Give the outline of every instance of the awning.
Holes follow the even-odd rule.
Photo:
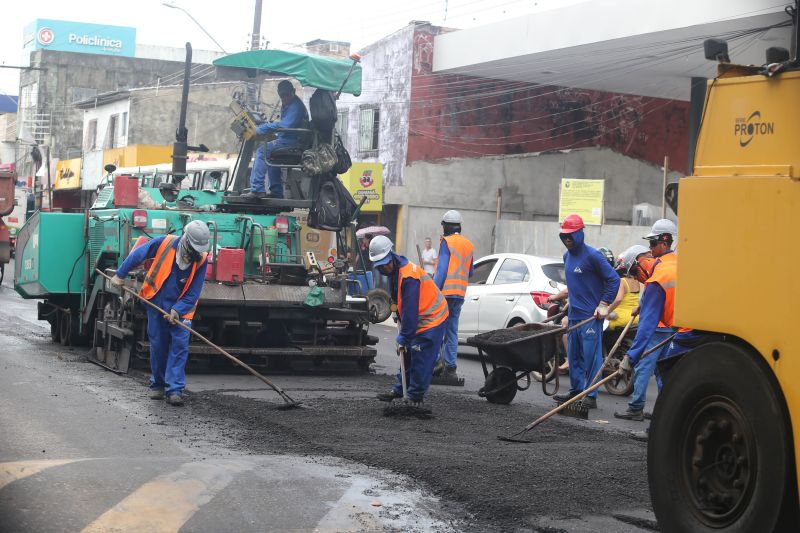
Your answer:
[[[257,70],[272,74],[284,75],[297,79],[301,85],[333,91],[338,91],[346,78],[347,82],[341,91],[358,96],[361,92],[362,69],[360,65],[355,65],[350,61],[335,59],[328,57],[304,54],[279,50],[254,50],[229,55],[212,61],[215,66]],[[351,67],[353,71],[348,78]]]

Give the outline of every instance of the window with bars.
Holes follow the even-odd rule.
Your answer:
[[[377,153],[379,144],[380,109],[376,108],[362,108],[360,111],[359,136],[359,152],[373,152]]]
[[[344,146],[347,146],[347,136],[349,117],[349,111],[345,109],[346,110],[338,110],[337,115],[336,130],[340,137]]]

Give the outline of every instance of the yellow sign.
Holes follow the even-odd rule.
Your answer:
[[[363,212],[378,212],[382,211],[383,201],[383,194],[382,173],[383,167],[382,163],[353,163],[348,172],[339,176],[343,183],[355,200],[357,204],[361,202],[362,197],[366,197],[367,200],[361,210]]]
[[[54,185],[54,189],[58,190],[69,189],[75,189],[80,188],[81,160],[80,157],[75,159],[65,160],[58,161],[56,165],[56,175]]]
[[[601,225],[603,221],[604,179],[568,179],[564,178],[561,182],[559,209],[559,220],[563,221],[565,217],[571,214],[579,214],[586,225]]]

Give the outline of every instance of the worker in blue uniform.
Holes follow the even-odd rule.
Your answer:
[[[275,131],[284,128],[306,128],[309,118],[307,110],[301,99],[297,97],[292,83],[287,80],[282,80],[278,85],[277,90],[282,103],[280,121],[261,124],[256,128],[257,135],[265,135],[271,132],[276,132],[276,139],[260,145],[256,152],[250,179],[250,192],[243,196],[251,198],[284,198],[280,167],[268,166],[267,161],[275,150],[295,146],[299,143],[301,132],[287,132]],[[267,195],[265,187],[265,174],[269,179],[269,195]]]
[[[179,238],[171,235],[159,236],[133,249],[112,278],[112,284],[120,285],[131,270],[149,259],[154,260],[145,277],[140,295],[168,313],[164,315],[151,308],[147,308],[148,319],[147,330],[150,343],[150,399],[165,399],[170,405],[183,406],[183,391],[185,387],[185,367],[188,357],[190,332],[175,324],[179,321],[190,327],[203,286],[207,265],[207,253],[210,239],[208,227],[201,221],[193,221],[185,226],[183,235]]]
[[[473,258],[474,246],[470,240],[461,234],[461,228],[463,221],[462,215],[457,210],[449,210],[444,215],[441,223],[443,230],[434,278],[434,282],[447,300],[449,314],[446,324],[445,336],[442,345],[442,356],[434,371],[435,375],[442,371],[438,384],[463,384],[463,380],[459,380],[457,373],[458,333],[459,319],[470,277],[474,272]]]
[[[669,219],[662,219],[655,222],[649,235],[645,237],[649,242],[651,253],[654,259],[651,269],[639,265],[639,272],[646,275],[645,288],[640,301],[639,325],[632,345],[620,363],[619,369],[623,372],[633,371],[634,389],[626,411],[615,413],[615,417],[628,420],[643,421],[647,389],[650,379],[655,372],[658,389],[662,388],[661,378],[656,369],[656,364],[668,347],[664,342],[674,334],[674,307],[677,276],[677,258],[672,246],[677,238],[677,226]],[[645,258],[640,258],[637,262],[641,262]],[[645,352],[649,352],[647,356],[643,358]]]
[[[392,298],[396,303],[399,316],[400,330],[396,338],[398,354],[407,358],[406,368],[408,401],[413,405],[422,406],[423,398],[430,385],[434,365],[440,350],[448,316],[448,306],[442,293],[436,286],[432,278],[418,265],[411,262],[406,258],[392,251],[393,244],[386,236],[377,236],[371,240],[369,248],[370,259],[383,275],[389,276]],[[403,397],[402,376],[398,374],[395,386],[387,393],[377,395],[379,400],[388,401]]]
[[[603,319],[607,318],[609,305],[615,300],[621,280],[603,254],[584,242],[584,222],[576,213],[566,217],[561,226],[559,236],[567,251],[564,255],[565,275],[569,294],[568,325],[572,327],[585,320],[594,317],[593,321],[571,331],[568,335],[568,354],[570,381],[570,389],[567,393],[553,397],[557,402],[562,403],[583,392],[600,369],[603,361],[602,352]],[[588,408],[597,408],[596,389],[581,401]]]

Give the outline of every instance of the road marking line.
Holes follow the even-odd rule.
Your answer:
[[[256,464],[233,460],[231,461],[207,461],[183,464],[178,470],[158,477],[142,486],[86,527],[82,533],[109,533],[114,532],[139,533],[168,533],[177,532],[196,512],[234,479],[234,475],[252,469]]]
[[[36,460],[0,463],[0,489],[9,484],[15,481],[38,473],[49,468],[83,460],[84,459],[74,459],[70,460]]]

